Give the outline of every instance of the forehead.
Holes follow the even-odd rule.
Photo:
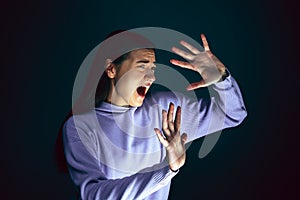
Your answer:
[[[145,59],[151,62],[156,62],[155,55],[155,53],[153,49],[140,49],[136,50],[132,50],[134,51],[130,52],[129,59],[136,60]]]

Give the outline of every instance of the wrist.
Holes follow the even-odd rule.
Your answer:
[[[175,170],[170,167],[172,166],[169,166],[169,168],[172,172],[177,173],[179,170],[179,168]]]
[[[218,82],[221,82],[225,80],[229,75],[229,72],[226,67],[223,73],[221,73],[221,77]]]

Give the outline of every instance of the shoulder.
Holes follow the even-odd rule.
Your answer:
[[[182,95],[180,94],[175,92],[169,91],[162,91],[158,92],[153,92],[150,94],[149,95],[145,100],[148,101],[159,103],[159,102],[170,101],[178,100],[179,99],[178,97]]]
[[[161,91],[159,92],[153,92],[145,99],[144,106],[152,106],[156,104],[160,105],[161,106],[165,109],[168,108],[168,107],[170,103],[171,102],[176,105],[181,105],[184,100],[190,98],[179,92],[165,91]]]
[[[80,140],[83,134],[86,134],[90,132],[94,128],[97,123],[97,119],[95,111],[93,112],[91,111],[89,112],[77,115],[73,115],[64,123],[63,130],[63,135],[66,141],[67,140],[69,142],[75,142]],[[79,136],[80,133],[80,138]]]
[[[82,126],[89,123],[94,121],[96,118],[96,112],[95,110],[84,113],[75,115],[73,115],[66,121],[64,125],[65,127]]]

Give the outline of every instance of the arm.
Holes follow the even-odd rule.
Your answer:
[[[187,142],[189,142],[212,133],[228,128],[238,126],[243,120],[247,114],[241,93],[235,80],[230,74],[224,81],[216,83],[208,87],[211,98],[200,98],[197,102],[197,99],[191,98],[180,93],[174,92],[159,92],[151,94],[151,100],[150,104],[156,105],[160,105],[162,109],[166,109],[171,101],[175,107],[180,106],[181,110],[182,123],[181,124],[181,131],[187,133]]]
[[[189,69],[197,72],[204,78],[199,82],[190,84],[187,88],[187,90],[194,90],[203,87],[208,87],[211,98],[207,100],[201,98],[198,103],[187,98],[177,95],[178,103],[182,107],[183,117],[183,131],[189,134],[188,136],[189,141],[220,130],[225,128],[237,126],[243,121],[247,114],[241,93],[237,83],[228,71],[224,65],[210,50],[206,37],[202,33],[201,37],[205,51],[201,52],[189,44],[183,41],[180,42],[182,46],[189,50],[189,52],[184,51],[175,47],[171,48],[173,52],[181,56],[187,60],[187,62],[173,59],[170,60],[171,63],[180,67]]]
[[[202,98],[197,101],[192,100],[182,95],[177,95],[177,98],[179,98],[178,104],[182,106],[182,114],[185,123],[182,123],[182,130],[188,134],[188,141],[190,141],[221,130],[237,126],[244,120],[247,115],[246,109],[243,100],[240,90],[234,78],[230,74],[224,81],[212,84],[208,88],[210,95],[210,99],[204,99]]]
[[[148,169],[147,172],[138,172],[135,174],[123,178],[115,179],[108,179],[100,169],[99,161],[92,156],[81,141],[78,135],[77,131],[82,131],[81,129],[75,126],[73,120],[69,120],[64,127],[64,139],[65,153],[71,177],[76,186],[80,188],[81,197],[86,200],[89,199],[142,199],[158,190],[170,182],[171,178],[177,174],[170,170],[166,163],[161,163],[161,166],[154,166],[152,171]]]

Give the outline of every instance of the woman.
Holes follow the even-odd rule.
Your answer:
[[[189,53],[173,47],[172,51],[190,62],[186,62],[172,59],[172,64],[199,72],[203,78],[200,82],[192,84],[186,89],[190,90],[208,86],[214,90],[215,95],[208,100],[202,99],[195,101],[181,94],[170,92],[158,92],[150,95],[146,95],[150,87],[155,80],[155,49],[142,47],[140,43],[149,43],[146,39],[126,31],[126,41],[137,46],[116,59],[106,58],[105,70],[99,82],[96,93],[95,108],[82,109],[66,121],[63,128],[63,138],[65,154],[71,178],[80,191],[81,199],[167,199],[170,187],[170,181],[177,174],[179,169],[185,162],[185,143],[201,137],[210,133],[240,124],[247,114],[238,85],[225,67],[211,52],[205,37],[202,33],[201,37],[205,51],[201,52],[186,42],[181,41],[182,45],[188,49]],[[79,100],[76,106],[80,107],[86,104]],[[118,37],[119,33],[109,37],[111,38]],[[225,120],[219,123],[220,118]]]

